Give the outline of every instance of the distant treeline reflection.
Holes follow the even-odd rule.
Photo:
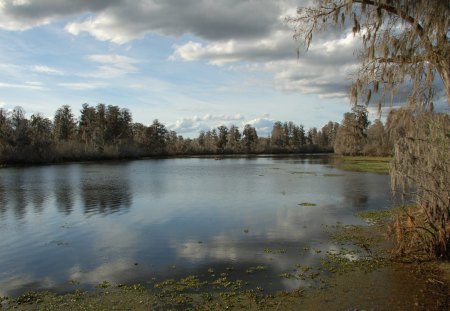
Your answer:
[[[68,176],[67,167],[36,167],[31,169],[21,168],[14,169],[6,176],[0,176],[0,218],[6,215],[9,209],[16,219],[23,219],[28,213],[37,214],[43,213],[46,207],[50,206],[49,201],[55,200],[57,211],[62,214],[69,215],[77,208],[87,215],[94,214],[109,214],[127,210],[132,206],[132,192],[130,188],[129,179],[124,174],[125,170],[108,170],[108,175],[93,179],[89,172],[82,173],[87,168],[83,167],[76,170],[81,173],[76,176]],[[49,183],[45,175],[52,175]],[[104,171],[99,175],[105,175]]]

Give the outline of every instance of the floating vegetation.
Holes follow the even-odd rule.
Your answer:
[[[303,265],[299,264],[296,264],[295,267],[298,272],[302,273],[302,274],[307,272],[313,268],[310,266]]]
[[[199,288],[208,283],[200,281],[198,277],[192,275],[185,278],[182,278],[179,283],[181,285],[191,289],[194,288],[198,289]]]
[[[17,298],[12,301],[20,305],[25,304],[31,304],[38,303],[42,301],[42,296],[48,293],[46,292],[42,292],[38,293],[33,291],[31,291],[21,295]],[[3,298],[4,301],[7,298]]]
[[[308,202],[304,202],[297,204],[300,206],[317,206],[317,205],[316,203]]]
[[[107,281],[103,281],[103,282],[97,285],[96,287],[99,288],[103,288],[103,289],[107,288],[111,286],[109,282]]]
[[[325,177],[341,177],[346,175],[343,174],[336,174],[332,173],[328,173],[323,175]]]
[[[318,266],[316,267],[306,265],[296,264],[295,269],[298,274],[297,274],[296,278],[303,280],[313,280],[320,276],[323,272],[323,268]]]
[[[141,291],[141,292],[146,290],[146,289],[143,285],[139,284],[134,284],[128,287],[128,289],[135,291]],[[127,288],[127,287],[121,284],[119,284],[118,287],[122,287]]]
[[[352,251],[348,252],[349,251],[340,250],[338,251],[331,251],[327,252],[326,257],[321,259],[322,267],[330,272],[339,274],[357,270],[361,270],[367,272],[373,271],[375,269],[381,267],[385,263],[385,259],[383,257],[375,256],[369,256],[361,257]]]
[[[169,279],[165,280],[161,282],[154,285],[155,288],[163,288],[165,287],[174,285],[176,283],[174,279]]]
[[[241,280],[231,281],[226,277],[222,277],[212,282],[212,285],[216,285],[217,288],[223,287],[224,288],[229,288],[235,290],[241,289],[244,285],[244,282]]]
[[[332,240],[342,246],[336,250],[327,251],[325,257],[321,259],[322,267],[326,270],[332,273],[345,273],[357,270],[369,272],[382,266],[387,263],[387,258],[381,249],[379,249],[380,242],[384,241],[384,237],[371,231],[364,227],[353,225],[345,225],[339,224],[335,226],[331,226],[332,230],[330,233]],[[367,214],[365,215],[378,220],[384,219],[387,215],[386,213],[368,212],[363,212]],[[347,244],[349,248],[345,247]]]
[[[244,233],[248,233],[249,231],[249,229],[244,229],[244,231],[243,229]]]
[[[154,288],[160,289],[164,292],[168,292],[172,291],[180,293],[189,290],[198,290],[209,283],[205,281],[201,281],[197,276],[191,275],[177,281],[173,279],[168,279],[154,285]]]
[[[279,277],[288,279],[292,279],[296,278],[293,274],[289,273],[283,273],[279,275]]]
[[[276,250],[276,249],[265,248],[264,251],[265,253],[278,254],[283,254],[287,252],[286,249],[280,249]]]
[[[360,218],[361,218],[368,223],[374,225],[384,223],[388,218],[392,216],[393,212],[392,208],[389,210],[369,211],[365,211],[357,212],[355,215]]]

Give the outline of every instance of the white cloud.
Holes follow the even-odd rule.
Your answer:
[[[222,66],[228,64],[232,67],[234,63],[243,62],[251,62],[255,64],[261,64],[261,66],[252,66],[250,70],[261,70],[272,74],[275,87],[279,90],[287,92],[297,92],[307,94],[318,94],[323,98],[347,97],[347,91],[350,85],[351,76],[357,69],[357,61],[354,54],[360,45],[360,37],[354,37],[352,32],[342,33],[334,33],[335,37],[329,38],[329,33],[324,37],[319,37],[311,45],[308,53],[301,53],[297,59],[296,54],[296,45],[291,36],[292,32],[288,28],[271,33],[269,37],[243,40],[215,41],[208,43],[190,41],[182,45],[175,45],[173,53],[169,59],[173,60],[194,61],[202,60],[214,65]]]
[[[35,86],[41,86],[45,85],[41,82],[37,81],[29,81],[25,82],[25,84]]]
[[[277,121],[271,118],[270,119],[270,115],[266,114],[262,116],[248,121],[245,123],[253,126],[256,130],[259,137],[266,137],[270,135],[272,131],[273,125],[273,124]]]
[[[91,61],[100,64],[95,71],[86,73],[80,74],[80,76],[94,78],[107,79],[121,77],[128,74],[138,72],[137,65],[140,61],[126,56],[114,54],[96,54],[94,55],[89,55],[87,58]]]
[[[256,130],[259,137],[267,137],[271,132],[274,124],[277,120],[272,119],[269,114],[264,114],[261,116],[250,120],[246,119],[244,115],[240,114],[232,115],[217,115],[207,114],[201,117],[198,116],[181,118],[178,119],[173,123],[166,124],[168,129],[175,131],[179,134],[192,133],[196,135],[201,131],[207,131],[222,125],[229,127],[232,125],[237,126],[241,132],[246,124],[251,124]]]
[[[34,72],[48,74],[58,75],[62,75],[63,73],[62,71],[58,70],[58,69],[43,65],[35,65],[31,67],[30,70]]]
[[[230,115],[223,115],[225,114],[217,115],[207,114],[202,117],[197,116],[191,117],[179,118],[173,123],[169,123],[167,126],[168,129],[175,131],[180,134],[187,133],[194,133],[198,134],[201,130],[206,131],[217,127],[221,125],[229,126],[234,125],[238,126],[246,119],[242,114]]]
[[[92,83],[86,82],[87,83],[82,82],[76,83],[78,82],[70,82],[66,83],[60,83],[57,85],[64,87],[74,90],[81,91],[86,90],[90,90],[102,88],[106,87],[107,85],[106,83],[96,82],[90,82]]]
[[[195,60],[205,60],[214,65],[222,65],[242,61],[263,62],[271,60],[286,59],[295,59],[296,44],[292,38],[292,34],[286,26],[285,29],[275,31],[267,36],[250,39],[233,39],[225,41],[214,41],[203,44],[198,42],[190,41],[182,45],[173,45],[174,52],[169,59],[174,60],[194,61]]]
[[[94,54],[96,55],[92,55],[88,56],[88,59],[95,62],[106,64],[126,64],[126,65],[138,63],[138,61],[129,57],[115,54]]]
[[[20,89],[39,90],[47,90],[42,85],[30,84],[31,83],[20,84],[6,83],[0,82],[0,88],[11,88]]]
[[[352,34],[347,33],[335,39],[331,40],[319,40],[313,43],[308,53],[303,54],[296,60],[285,60],[273,61],[266,63],[265,70],[273,74],[276,87],[281,90],[288,92],[299,92],[305,94],[319,94],[320,97],[325,98],[347,97],[347,92],[351,83],[352,75],[356,72],[358,65],[354,52],[359,46],[359,42],[358,38],[354,38]]]

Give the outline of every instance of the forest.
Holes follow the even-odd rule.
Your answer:
[[[155,156],[247,154],[308,153],[329,153],[334,152],[346,155],[392,155],[393,149],[385,126],[379,119],[370,124],[365,106],[357,106],[345,114],[341,124],[331,121],[319,129],[315,127],[306,130],[302,124],[298,125],[291,122],[275,122],[270,135],[266,137],[260,137],[252,125],[246,124],[242,130],[233,125],[229,127],[223,125],[199,133],[197,138],[186,138],[169,129],[156,119],[149,126],[133,122],[132,113],[127,109],[111,105],[99,104],[95,106],[83,104],[79,118],[75,118],[70,106],[64,105],[57,110],[52,121],[40,114],[34,114],[28,119],[23,108],[17,107],[10,111],[0,108],[0,163],[4,164],[48,163],[70,161],[135,158]]]

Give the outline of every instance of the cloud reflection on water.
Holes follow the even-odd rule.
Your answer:
[[[178,159],[101,164],[73,164],[34,168],[5,169],[0,177],[0,198],[7,203],[0,210],[0,231],[3,237],[0,246],[4,251],[0,256],[0,283],[4,292],[13,292],[33,286],[40,289],[48,286],[58,289],[65,288],[70,278],[80,281],[80,286],[89,288],[105,280],[114,283],[146,282],[154,278],[179,277],[194,274],[208,278],[207,268],[212,266],[219,271],[231,265],[234,269],[229,275],[235,279],[248,279],[251,284],[266,284],[270,290],[294,288],[305,282],[280,278],[278,274],[293,272],[296,264],[314,265],[326,251],[338,248],[329,239],[324,231],[326,225],[357,222],[353,215],[356,210],[385,207],[389,204],[387,176],[342,172],[327,166],[323,159],[281,159],[260,158],[256,159],[227,159],[220,161],[205,159]],[[263,273],[248,274],[245,270],[258,265],[268,266],[268,270]],[[314,202],[318,206],[298,206],[302,202]],[[19,276],[17,280],[8,285],[12,273]],[[325,173],[342,173],[335,177],[326,177]],[[267,251],[285,249],[283,253]],[[319,249],[323,252],[319,255],[314,249]],[[308,171],[315,174],[301,174]]]

